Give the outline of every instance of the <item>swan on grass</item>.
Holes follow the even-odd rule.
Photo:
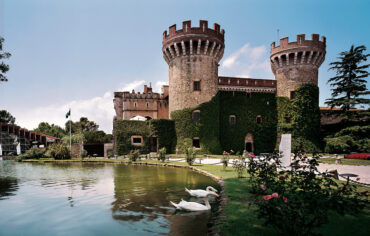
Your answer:
[[[175,208],[179,210],[192,211],[206,211],[211,209],[211,207],[209,203],[208,196],[212,195],[217,196],[218,196],[218,194],[211,192],[212,193],[208,193],[204,199],[205,203],[205,205],[195,202],[188,202],[181,199],[181,201],[177,204],[171,201],[170,202]]]
[[[206,197],[209,193],[217,193],[217,190],[211,186],[209,186],[205,189],[207,190],[198,189],[194,190],[189,190],[186,188],[185,187],[185,191],[189,193],[190,195],[195,197],[202,198]]]

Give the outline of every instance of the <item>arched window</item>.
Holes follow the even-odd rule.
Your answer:
[[[194,111],[193,111],[192,115],[193,121],[198,122],[200,121],[200,110],[196,110]]]
[[[137,102],[134,102],[134,107],[137,107]]]
[[[257,124],[261,124],[262,123],[262,119],[261,115],[258,115],[256,118],[256,120]]]
[[[229,118],[229,124],[234,125],[236,124],[236,116],[234,115],[230,115]]]
[[[146,102],[146,107],[149,107],[149,102]]]

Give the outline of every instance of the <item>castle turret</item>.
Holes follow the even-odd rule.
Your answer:
[[[294,98],[295,94],[295,89],[301,85],[307,83],[312,83],[318,86],[318,69],[324,60],[326,52],[326,39],[323,35],[320,40],[318,34],[312,34],[311,40],[305,40],[305,34],[298,34],[296,42],[288,42],[288,37],[280,39],[280,45],[275,47],[275,41],[271,45],[271,54],[270,59],[272,72],[274,73],[277,83],[277,96],[282,96]]]
[[[218,64],[222,57],[224,52],[224,30],[221,30],[219,25],[215,23],[213,29],[208,28],[208,22],[201,19],[199,27],[191,27],[191,21],[183,21],[181,30],[176,30],[176,25],[169,26],[169,34],[164,30],[163,37],[163,47],[162,49],[164,58],[169,66],[169,112],[189,107],[193,107],[208,101],[218,93]]]

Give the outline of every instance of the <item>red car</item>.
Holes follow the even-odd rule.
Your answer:
[[[357,159],[370,160],[370,153],[351,153],[353,154],[349,154],[345,156],[345,158],[350,159]]]

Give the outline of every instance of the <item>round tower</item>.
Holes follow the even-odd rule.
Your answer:
[[[213,29],[208,28],[208,21],[200,20],[199,27],[191,27],[191,21],[183,21],[181,30],[176,30],[176,25],[169,26],[169,34],[164,30],[163,37],[163,45],[162,49],[164,58],[169,66],[169,114],[173,111],[185,108],[194,107],[210,100],[218,93],[218,64],[222,57],[224,52],[224,30],[220,30],[220,25],[215,23]]]
[[[271,68],[277,82],[277,96],[283,96],[291,98],[295,98],[295,89],[305,83],[312,83],[318,86],[318,69],[324,60],[326,52],[326,39],[323,35],[320,40],[318,34],[312,34],[311,40],[306,40],[304,34],[298,34],[296,42],[288,42],[288,37],[280,39],[280,45],[275,47],[275,41],[271,45],[271,54],[270,58],[271,64]]]

